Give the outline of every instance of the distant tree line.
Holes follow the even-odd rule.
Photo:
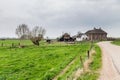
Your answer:
[[[39,46],[39,42],[43,39],[46,32],[46,31],[43,27],[35,26],[31,31],[30,28],[25,24],[20,24],[16,29],[16,33],[15,31],[16,35],[20,38],[18,39],[30,39],[33,43],[34,44]]]

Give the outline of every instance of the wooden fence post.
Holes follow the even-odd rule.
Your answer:
[[[67,80],[69,80],[69,76],[67,76]]]
[[[83,68],[83,72],[85,72],[83,60],[81,56],[80,55],[80,60]]]
[[[88,50],[87,54],[88,56],[88,60],[90,56],[90,51]]]
[[[18,46],[20,46],[20,43],[18,43]]]
[[[2,48],[3,47],[3,43],[1,43]]]
[[[14,47],[14,43],[12,43],[12,47]]]
[[[90,51],[94,46],[94,42],[93,41],[91,42]]]
[[[81,56],[80,57],[80,61],[83,67],[83,60]]]

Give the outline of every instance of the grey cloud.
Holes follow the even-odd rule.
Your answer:
[[[74,33],[73,30],[77,32],[77,31],[81,30],[86,31],[84,30],[90,29],[96,26],[99,26],[107,30],[110,34],[114,32],[116,30],[113,28],[119,28],[116,26],[120,25],[119,20],[120,22],[120,1],[118,0],[4,0],[0,0],[0,26],[4,26],[5,28],[12,27],[12,29],[11,31],[15,31],[13,29],[15,29],[18,24],[25,23],[29,25],[32,28],[31,26],[39,25],[41,26],[45,26],[46,30],[47,28],[47,32],[46,36],[56,37],[57,36],[64,31]],[[110,27],[115,30],[108,30],[109,26]],[[8,33],[15,34],[13,33],[8,31]],[[3,28],[1,27],[0,27],[1,29]],[[9,37],[9,34],[8,35]]]

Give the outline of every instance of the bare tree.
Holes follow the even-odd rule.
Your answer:
[[[24,39],[26,39],[27,38],[29,33],[29,29],[27,25],[26,24],[23,24],[19,25],[16,29],[16,34],[17,34],[19,38]]]
[[[83,34],[80,30],[77,34],[77,38],[78,36],[80,38]]]
[[[44,35],[45,35],[46,31],[44,28],[37,26],[35,27],[34,27],[32,31],[30,33],[30,39],[34,44],[39,46],[39,42],[42,40]]]
[[[34,44],[39,46],[39,42],[42,40],[44,35],[45,35],[46,31],[44,28],[37,26],[32,29],[32,31],[30,31],[26,24],[23,24],[19,25],[16,29],[16,34],[17,34],[19,38],[23,39],[27,38],[31,40],[33,43]]]

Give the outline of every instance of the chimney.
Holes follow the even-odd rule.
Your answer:
[[[95,26],[94,29],[95,30],[96,30]]]

